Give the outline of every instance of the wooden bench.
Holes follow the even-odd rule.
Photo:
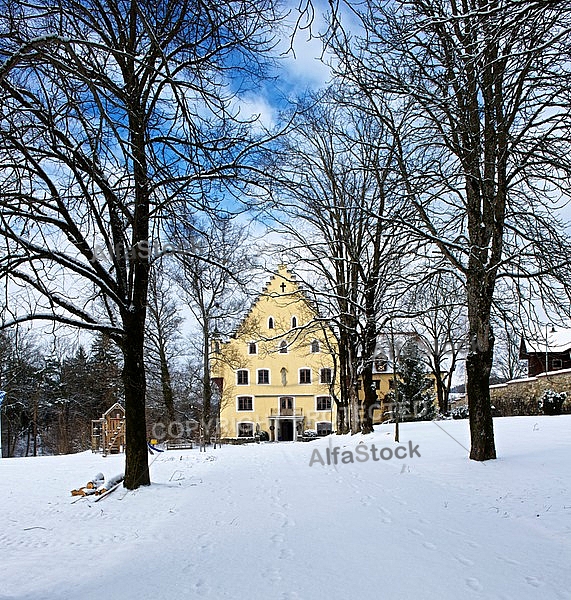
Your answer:
[[[174,439],[176,440],[168,440],[166,444],[167,450],[180,450],[193,449],[193,444],[192,440]]]

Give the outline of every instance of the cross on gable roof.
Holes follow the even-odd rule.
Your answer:
[[[285,264],[280,264],[275,272],[266,283],[257,297],[252,303],[248,311],[245,315],[236,329],[233,338],[238,334],[252,313],[253,310],[262,297],[275,297],[286,293],[293,296],[299,293],[299,299],[307,304],[317,317],[318,311],[299,284],[294,273]]]

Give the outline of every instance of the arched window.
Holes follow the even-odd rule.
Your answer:
[[[274,321],[273,317],[269,317],[268,322],[268,329],[274,329]]]
[[[297,326],[297,317],[295,316],[293,316],[291,320],[291,325],[292,329],[296,328]]]
[[[318,353],[320,350],[320,345],[318,340],[313,340],[311,344],[311,353]]]
[[[237,435],[240,439],[240,437],[249,438],[254,436],[254,424],[251,422],[239,422],[237,425]]]
[[[284,339],[280,344],[279,348],[279,352],[284,354],[288,352],[288,346],[286,341]]]

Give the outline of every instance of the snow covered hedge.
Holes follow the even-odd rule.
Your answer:
[[[548,389],[543,393],[538,402],[539,411],[540,410],[546,415],[556,415],[561,414],[562,406],[567,398],[567,392],[561,392],[557,393],[550,389]]]
[[[469,413],[468,406],[466,405],[461,405],[453,407],[450,413],[453,419],[465,419],[469,417]]]

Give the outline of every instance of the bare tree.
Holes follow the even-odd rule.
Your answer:
[[[181,327],[183,320],[176,302],[172,284],[169,280],[163,279],[157,270],[153,270],[149,283],[148,318],[146,347],[147,351],[147,362],[149,373],[160,381],[162,399],[168,420],[172,423],[176,420],[174,387],[172,381],[172,370],[175,359],[180,353],[181,345]]]
[[[466,305],[462,286],[455,277],[445,273],[437,273],[416,286],[412,298],[410,310],[411,317],[410,326],[417,336],[426,363],[434,379],[439,410],[444,416],[449,410],[449,398],[453,375],[460,359],[467,349],[467,338]]]
[[[10,295],[5,311],[7,325],[34,319],[43,319],[109,334],[123,351],[127,429],[125,487],[133,488],[150,483],[146,442],[144,344],[149,275],[153,257],[160,253],[161,228],[167,212],[172,216],[173,204],[208,212],[219,188],[228,190],[226,210],[231,210],[230,194],[240,180],[252,181],[258,167],[250,158],[261,140],[252,138],[251,122],[239,120],[240,98],[230,90],[238,77],[242,89],[262,72],[261,56],[273,46],[271,29],[277,18],[272,1],[184,2],[169,0],[158,4],[144,0],[97,0],[87,3],[74,0],[6,0],[0,19],[0,104],[0,192],[2,248],[0,274]]]
[[[230,329],[235,325],[237,317],[244,313],[245,298],[244,289],[251,277],[253,260],[252,247],[246,245],[248,238],[248,228],[234,224],[226,217],[215,217],[207,224],[203,222],[200,227],[187,221],[186,227],[181,221],[170,233],[180,248],[173,266],[173,276],[182,291],[182,297],[198,323],[200,346],[198,350],[202,367],[201,381],[202,395],[202,412],[201,425],[204,443],[209,444],[218,418],[219,405],[213,415],[213,393],[210,370],[210,359],[215,338],[222,334],[219,328]],[[205,236],[201,231],[209,231]]]
[[[283,249],[297,264],[297,275],[302,273],[302,265],[317,274],[317,280],[306,277],[305,286],[313,290],[314,298],[324,317],[332,323],[338,337],[340,396],[337,402],[337,432],[345,433],[349,424],[352,432],[370,433],[373,429],[373,411],[378,401],[372,378],[377,336],[384,298],[399,271],[397,266],[403,257],[404,237],[394,235],[395,212],[399,209],[394,184],[394,139],[381,122],[369,119],[364,115],[355,116],[347,105],[347,100],[356,90],[331,87],[326,91],[302,101],[293,122],[292,131],[280,141],[280,148],[273,154],[279,179],[276,202],[280,217],[276,229],[287,241]],[[364,383],[364,402],[359,406],[357,388],[359,379]],[[350,423],[345,420],[349,413]]]
[[[489,389],[494,343],[491,319],[496,282],[502,277],[543,278],[545,289],[564,289],[569,267],[569,244],[553,214],[571,173],[569,96],[571,76],[569,57],[571,8],[567,2],[545,3],[487,0],[466,2],[422,0],[402,1],[367,0],[360,5],[345,4],[363,28],[352,41],[336,20],[330,38],[340,76],[360,88],[367,99],[361,110],[386,122],[399,134],[399,163],[408,199],[422,221],[422,228],[414,231],[436,247],[464,282],[467,299],[469,350],[466,362],[472,460],[488,460],[496,456]]]
[[[531,320],[527,319],[523,320],[521,315],[509,304],[512,294],[507,293],[503,302],[497,301],[494,319],[494,330],[496,334],[496,349],[494,356],[493,375],[502,381],[506,381],[527,376],[527,363],[520,358],[520,346],[522,338],[530,331]],[[545,330],[542,335],[545,336]]]

